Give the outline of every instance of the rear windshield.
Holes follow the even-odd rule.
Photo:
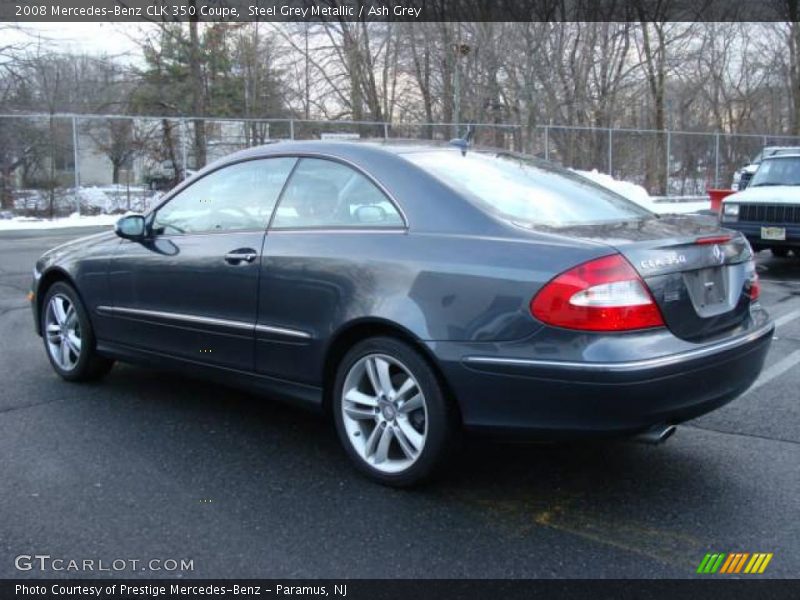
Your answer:
[[[425,170],[467,197],[484,209],[506,220],[525,225],[544,225],[554,227],[637,220],[654,216],[651,212],[602,186],[572,172],[543,161],[513,155],[470,151],[464,156],[457,149],[449,150],[413,152],[402,155],[406,159]]]

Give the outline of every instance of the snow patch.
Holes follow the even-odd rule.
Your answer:
[[[69,217],[50,220],[27,217],[16,217],[9,219],[0,219],[0,231],[17,230],[80,227],[103,226],[112,226],[123,215],[103,215],[83,216],[73,213]]]
[[[607,174],[599,172],[596,168],[591,171],[585,171],[575,170],[576,173],[593,181],[619,194],[641,206],[651,211],[659,214],[692,213],[710,209],[710,200],[706,200],[694,202],[684,202],[654,201],[645,188],[635,183],[617,180]]]

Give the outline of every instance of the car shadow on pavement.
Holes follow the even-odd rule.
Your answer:
[[[657,447],[618,441],[541,444],[497,443],[482,439],[468,439],[440,478],[413,490],[395,490],[372,483],[357,473],[340,447],[332,426],[319,416],[251,394],[171,373],[118,364],[101,384],[64,414],[62,426],[91,432],[90,447],[121,449],[107,468],[112,472],[131,457],[144,471],[152,471],[176,493],[213,499],[212,512],[223,506],[239,527],[257,526],[256,516],[267,509],[275,520],[288,519],[302,509],[305,527],[332,531],[331,535],[350,535],[328,517],[380,522],[393,512],[405,519],[423,518],[479,531],[481,535],[526,544],[549,530],[586,544],[634,554],[673,574],[690,573],[691,562],[710,545],[742,527],[732,518],[756,508],[765,498],[751,489],[760,476],[748,473],[745,479],[730,467],[730,447],[719,434],[684,427],[664,445]],[[115,478],[111,483],[137,488],[138,484]]]
[[[110,394],[123,400],[128,411],[142,415],[153,414],[159,423],[150,440],[153,445],[170,444],[174,437],[159,437],[158,428],[169,429],[177,423],[188,442],[191,437],[215,436],[226,445],[217,443],[208,448],[208,459],[235,460],[237,447],[263,444],[262,458],[278,470],[281,454],[291,454],[295,460],[324,462],[324,472],[369,487],[381,489],[356,474],[338,443],[332,424],[324,417],[246,392],[196,379],[118,364],[104,382]],[[479,489],[490,498],[544,495],[549,499],[554,494],[591,488],[598,497],[605,494],[635,492],[641,497],[664,496],[667,477],[689,487],[695,479],[708,479],[708,472],[700,478],[695,457],[682,453],[677,456],[670,452],[671,441],[657,447],[617,440],[547,443],[512,443],[472,437],[467,437],[444,474],[432,483],[418,489],[419,493],[463,492]],[[286,470],[285,478],[297,477],[297,473]],[[226,451],[234,454],[223,458]],[[674,438],[680,440],[681,430]]]

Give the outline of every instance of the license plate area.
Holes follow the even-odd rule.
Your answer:
[[[684,282],[695,310],[701,317],[713,316],[730,310],[728,288],[728,267],[710,267],[687,272],[683,274]]]
[[[765,240],[769,240],[786,241],[786,232],[785,228],[779,227],[767,227],[761,226],[761,238]]]

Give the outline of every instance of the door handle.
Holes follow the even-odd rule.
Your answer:
[[[241,249],[239,250],[235,250],[226,254],[224,258],[227,263],[234,265],[242,263],[240,262],[252,263],[256,259],[258,255],[256,251],[251,249]]]

